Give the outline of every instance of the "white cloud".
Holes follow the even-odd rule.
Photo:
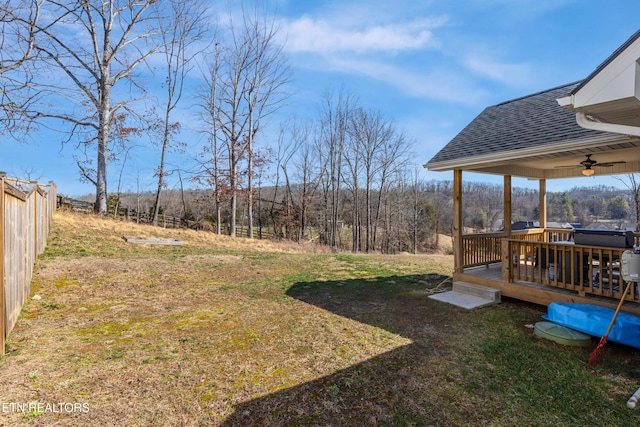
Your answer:
[[[525,86],[536,78],[531,66],[523,63],[517,64],[502,63],[497,61],[491,61],[490,59],[473,56],[468,56],[464,62],[465,66],[470,70],[475,73],[495,81],[511,86]]]
[[[415,98],[438,99],[457,103],[474,104],[485,98],[486,93],[479,91],[457,73],[451,71],[427,69],[429,59],[424,56],[424,52],[437,51],[440,47],[440,43],[433,31],[445,25],[448,18],[429,18],[413,19],[403,22],[384,23],[385,18],[378,16],[373,20],[371,16],[350,20],[339,20],[322,18],[306,15],[296,19],[280,22],[280,28],[287,39],[282,41],[287,52],[297,57],[297,63],[299,67],[367,77],[373,80],[383,82],[396,90]],[[392,60],[388,54],[396,54],[411,52],[413,60]],[[422,64],[416,66],[418,56],[423,56]]]
[[[482,82],[497,82],[501,85],[520,88],[529,86],[536,76],[531,66],[525,63],[494,60],[495,54],[479,44],[478,40],[465,39],[463,44],[453,43],[451,31],[438,34],[443,27],[461,25],[450,21],[457,15],[431,14],[425,10],[413,11],[372,7],[355,14],[356,6],[361,7],[362,3],[353,4],[348,1],[333,4],[317,14],[306,14],[298,17],[280,18],[279,25],[283,47],[297,67],[314,71],[359,76],[383,83],[396,90],[413,98],[436,100],[471,106],[481,105],[491,99],[491,91],[482,87]],[[487,51],[487,56],[481,55],[478,51]]]
[[[364,75],[375,80],[382,81],[412,97],[441,100],[469,105],[474,105],[484,102],[488,93],[473,86],[472,82],[455,72],[443,69],[431,69],[417,70],[388,64],[384,62],[339,58],[329,59],[329,66],[342,72]]]
[[[401,24],[382,24],[367,26],[363,28],[352,27],[348,28],[336,26],[325,20],[304,16],[295,20],[281,22],[281,28],[286,36],[285,49],[290,52],[312,52],[322,54],[329,54],[339,52],[367,53],[372,52],[392,52],[430,48],[438,46],[432,30],[444,24],[445,19],[423,19]]]
[[[473,0],[470,5],[482,8],[499,8],[503,19],[523,19],[532,20],[561,9],[572,4],[580,4],[579,0],[557,0],[551,1],[529,0]]]

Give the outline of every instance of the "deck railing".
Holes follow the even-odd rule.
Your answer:
[[[508,281],[520,280],[577,291],[581,297],[588,294],[619,299],[627,283],[620,277],[620,260],[625,249],[621,248],[598,247],[583,245],[577,245],[569,241],[570,233],[566,231],[550,230],[545,230],[545,237],[544,241],[532,243],[528,241],[524,241],[516,236],[505,241],[508,246],[507,253],[511,255],[511,262],[509,266],[503,266],[503,270],[508,269]],[[629,297],[630,300],[640,301],[640,286],[634,286]],[[634,239],[636,246],[640,240],[640,233],[634,233]]]
[[[625,249],[576,245],[571,242],[556,242],[552,243],[542,242],[534,243],[526,242],[515,239],[506,239],[504,244],[508,244],[508,252],[512,257],[510,266],[503,265],[503,270],[508,267],[509,275],[509,281],[519,280],[547,285],[553,287],[577,291],[581,297],[587,294],[620,299],[626,285],[620,274],[620,260]],[[627,298],[631,300],[640,301],[640,289],[636,285]]]
[[[625,249],[577,245],[570,241],[571,230],[561,229],[529,229],[512,232],[511,236],[507,236],[503,233],[483,233],[463,236],[463,268],[502,263],[503,281],[522,281],[576,291],[580,296],[593,295],[619,299],[626,285],[620,275],[620,260]],[[640,302],[640,284],[634,287],[627,299]],[[635,233],[635,245],[640,247],[640,233]]]
[[[501,257],[502,245],[501,240],[506,236],[502,233],[481,233],[475,234],[462,235],[463,268],[482,266],[483,265],[487,266],[491,264],[501,262]]]
[[[462,242],[463,254],[462,267],[467,268],[493,264],[502,262],[502,240],[508,237],[505,233],[501,232],[495,233],[487,233],[467,234],[462,236]],[[572,231],[564,229],[528,229],[515,231],[511,233],[511,238],[521,241],[540,242],[551,242],[568,240]]]

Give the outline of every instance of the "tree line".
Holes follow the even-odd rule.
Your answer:
[[[336,227],[327,222],[326,212],[332,213],[333,207],[325,205],[331,197],[319,190],[321,186],[319,174],[314,179],[301,183],[292,183],[283,177],[284,184],[256,188],[253,200],[256,215],[254,227],[258,238],[287,239],[302,243],[315,242],[343,250],[366,251],[365,218],[357,220],[353,212],[366,212],[366,197],[360,198],[361,208],[353,207],[353,191],[345,184],[337,193],[338,205]],[[453,185],[451,181],[426,181],[419,179],[395,179],[402,174],[391,179],[386,191],[380,193],[377,186],[372,190],[373,212],[380,210],[369,249],[384,253],[410,252],[415,253],[434,251],[440,247],[443,239],[450,239],[452,232],[452,215]],[[637,211],[630,191],[609,187],[576,187],[568,191],[548,193],[548,221],[583,226],[601,222],[612,228],[634,223]],[[230,214],[226,205],[217,216],[213,207],[211,192],[200,189],[173,189],[165,192],[159,214],[166,221],[175,222],[174,218],[181,218],[183,226],[224,233],[228,233]],[[499,231],[502,227],[503,211],[503,189],[501,185],[478,182],[464,182],[463,187],[463,223],[466,233]],[[537,190],[516,187],[512,189],[512,221],[535,221],[539,219],[539,198]],[[128,207],[132,219],[139,212],[153,212],[153,193],[148,192],[111,195],[110,206]],[[248,198],[241,194],[238,203],[238,226],[248,235]],[[304,165],[299,153],[286,163],[283,174],[298,178]],[[601,202],[594,203],[594,196],[601,197],[611,210],[600,211]],[[306,209],[301,209],[305,195],[309,196],[305,203]],[[329,237],[335,227],[335,242]],[[317,188],[312,193],[308,187]]]

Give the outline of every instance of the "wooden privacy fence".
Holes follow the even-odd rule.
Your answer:
[[[5,341],[15,325],[22,308],[29,296],[33,270],[37,255],[44,250],[52,216],[56,208],[56,188],[53,182],[46,185],[9,178],[0,171],[0,257],[1,261],[0,266],[0,302],[1,306],[0,325],[0,354],[4,354]]]

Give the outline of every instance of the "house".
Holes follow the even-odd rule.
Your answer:
[[[536,228],[540,228],[540,224],[539,221],[534,221],[528,220],[530,221],[517,221],[512,223],[511,229],[512,231],[530,229]],[[571,224],[564,222],[547,222],[547,228],[564,229],[570,229],[576,228]]]
[[[608,225],[607,224],[599,223],[592,223],[585,227],[586,229],[599,230],[608,230],[610,229]]]
[[[424,166],[432,171],[453,171],[454,185],[454,280],[500,289],[502,295],[545,305],[554,301],[591,303],[615,308],[623,292],[619,269],[619,260],[626,247],[602,246],[599,240],[588,244],[572,241],[570,230],[551,227],[547,221],[546,182],[551,179],[585,176],[594,176],[640,172],[640,30],[619,48],[585,79],[486,108]],[[498,233],[464,234],[462,220],[463,176],[465,172],[503,175],[504,197],[504,228]],[[522,177],[539,181],[539,227],[514,230],[511,226],[511,177]],[[625,306],[625,310],[640,313],[640,285],[626,298],[634,302]],[[634,244],[640,247],[639,236],[636,232]],[[548,274],[554,265],[558,274]]]

